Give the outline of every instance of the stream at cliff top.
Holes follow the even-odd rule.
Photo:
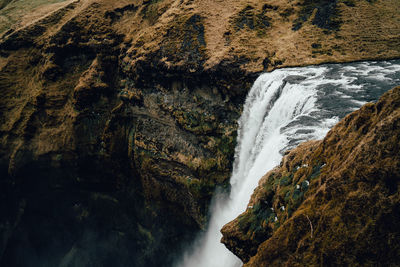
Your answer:
[[[347,114],[359,108],[367,102],[376,101],[382,94],[400,83],[400,59],[391,61],[350,63],[346,64],[330,64],[306,67],[281,69],[268,73],[262,74],[255,82],[246,99],[241,117],[238,122],[239,126],[233,170],[231,177],[231,191],[229,196],[216,193],[210,211],[211,216],[208,227],[205,233],[198,237],[191,248],[185,252],[177,266],[182,267],[234,267],[243,265],[241,261],[220,243],[222,226],[235,218],[245,210],[253,191],[256,187],[260,178],[271,169],[279,164],[284,151],[290,149],[307,140],[324,138],[329,129]]]

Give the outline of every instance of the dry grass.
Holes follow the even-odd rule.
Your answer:
[[[10,29],[16,29],[27,25],[31,23],[41,17],[47,14],[63,5],[66,0],[21,0],[17,1],[13,1],[6,6],[0,10],[0,35],[6,31]]]
[[[149,54],[163,49],[165,43],[176,44],[179,51],[180,36],[172,37],[167,34],[170,29],[183,27],[184,18],[197,14],[201,16],[205,31],[206,53],[203,65],[206,69],[217,65],[223,60],[233,60],[245,57],[245,64],[241,64],[241,68],[251,73],[264,70],[263,60],[268,59],[268,70],[289,66],[297,66],[330,62],[339,62],[369,59],[400,58],[400,12],[400,2],[396,0],[357,1],[352,5],[348,5],[343,1],[338,1],[337,12],[341,23],[338,30],[326,30],[311,23],[318,12],[316,8],[298,31],[292,30],[294,23],[300,16],[304,5],[303,0],[290,1],[282,0],[272,0],[268,2],[269,7],[265,8],[264,3],[254,0],[238,1],[230,0],[206,1],[202,0],[188,1],[172,0],[154,1],[144,4],[143,0],[121,1],[102,1],[82,0],[75,9],[74,16],[79,16],[80,12],[91,3],[95,2],[99,4],[95,12],[103,12],[117,9],[132,4],[138,8],[137,12],[125,12],[112,25],[115,31],[125,35],[125,42],[129,47],[127,61],[134,66],[138,60],[145,59]],[[0,11],[0,33],[10,28],[18,28],[29,24],[63,5],[65,1],[56,0],[40,1],[25,0],[13,2]],[[251,5],[254,17],[263,12],[269,20],[269,26],[262,30],[245,27],[239,30],[235,23],[240,11]],[[162,63],[169,67],[185,65],[185,59],[166,60],[162,57]]]
[[[315,9],[309,19],[304,22],[302,27],[296,31],[292,30],[294,21],[299,17],[303,4],[302,0],[293,1],[275,0],[267,2],[271,7],[264,13],[270,20],[270,26],[264,30],[250,29],[246,26],[242,29],[238,30],[234,22],[241,10],[248,6],[253,7],[254,16],[262,12],[264,3],[255,0],[237,1],[230,0],[220,1],[181,1],[163,0],[153,5],[159,10],[159,18],[150,24],[136,13],[125,16],[115,25],[119,32],[126,34],[126,42],[131,43],[129,52],[136,55],[128,60],[134,65],[137,59],[144,59],[150,52],[154,52],[161,48],[167,36],[168,29],[180,23],[180,18],[196,14],[202,16],[204,25],[207,55],[204,68],[211,68],[225,59],[248,58],[247,63],[240,66],[245,70],[252,72],[264,70],[263,60],[267,58],[270,62],[268,69],[290,66],[297,66],[330,62],[339,62],[382,58],[380,59],[400,57],[400,15],[397,11],[400,7],[400,2],[396,0],[380,0],[372,2],[364,1],[357,1],[354,6],[349,6],[340,1],[337,7],[339,17],[342,22],[338,30],[326,30],[312,23],[318,9]],[[164,64],[171,67],[179,62],[164,60]],[[179,42],[180,40],[168,39],[169,42]],[[141,1],[134,1],[140,8]],[[142,29],[136,30],[139,24]],[[318,46],[312,48],[313,43]]]

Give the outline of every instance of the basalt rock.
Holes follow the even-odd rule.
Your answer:
[[[246,211],[233,221],[224,226],[222,242],[245,262],[245,266],[312,266],[316,265],[331,266],[371,266],[380,265],[395,266],[400,263],[400,245],[396,240],[400,233],[399,216],[400,200],[399,196],[400,166],[399,142],[400,132],[400,87],[396,87],[383,95],[376,104],[369,103],[346,117],[328,133],[324,140],[307,142],[289,152],[283,159],[280,165],[265,175],[254,192]]]
[[[0,16],[5,19],[1,27],[0,54],[0,165],[1,200],[0,221],[0,265],[9,266],[62,266],[149,266],[170,265],[175,254],[194,233],[205,226],[209,202],[216,186],[227,188],[235,146],[237,124],[245,94],[260,71],[279,67],[316,63],[400,57],[398,1],[359,1],[351,5],[343,5],[338,0],[333,9],[340,18],[341,24],[333,30],[313,23],[312,16],[302,21],[302,28],[292,31],[292,24],[301,14],[305,4],[321,9],[321,3],[297,1],[277,1],[272,5],[251,1],[147,1],[135,0],[111,1],[101,0],[39,1],[0,1]],[[377,19],[370,21],[372,13]]]

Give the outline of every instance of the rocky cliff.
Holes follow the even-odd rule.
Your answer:
[[[46,266],[101,265],[125,266],[135,264],[139,266],[167,265],[187,239],[206,222],[208,204],[216,186],[227,187],[235,144],[236,124],[246,92],[259,72],[279,67],[367,59],[386,59],[400,56],[399,2],[395,0],[375,1],[324,0],[270,1],[262,4],[258,1],[134,0],[113,1],[103,0],[37,1],[0,1],[1,32],[0,51],[0,179],[1,186],[0,249],[1,265],[10,266]]]
[[[395,266],[400,263],[400,246],[398,242],[400,225],[399,221],[400,196],[399,191],[400,171],[400,87],[396,87],[383,95],[376,104],[367,104],[346,117],[328,133],[324,140],[307,142],[287,153],[279,166],[268,173],[262,178],[252,196],[246,211],[233,221],[224,226],[222,242],[245,262],[245,266],[375,266],[379,265]]]

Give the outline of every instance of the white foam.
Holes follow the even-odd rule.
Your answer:
[[[325,75],[332,70],[330,65],[282,69],[263,74],[256,80],[246,99],[242,115],[238,123],[239,125],[235,157],[231,179],[231,193],[228,200],[215,200],[212,206],[210,223],[206,232],[195,244],[191,250],[186,251],[178,266],[189,267],[230,267],[241,266],[241,261],[220,243],[222,226],[232,220],[245,210],[251,194],[257,185],[260,178],[268,171],[280,163],[282,156],[280,152],[289,146],[289,141],[294,139],[302,141],[313,139],[322,139],[330,129],[339,121],[339,117],[331,111],[325,111],[323,106],[318,104],[318,93],[324,94],[323,89],[324,85],[329,85],[329,97],[337,97],[330,101],[338,101],[350,98],[355,106],[349,107],[354,110],[366,102],[353,99],[354,92],[363,93],[363,85],[357,84],[351,84],[360,76],[367,76],[374,72],[374,78],[380,80],[387,79],[386,75],[400,71],[400,64],[394,64],[387,68],[380,67],[368,62],[360,62],[350,66],[345,66],[338,70],[338,79],[331,78],[327,79]],[[285,82],[286,78],[294,75],[306,77],[303,81]],[[314,117],[313,123],[302,122],[301,118],[308,117]],[[342,89],[331,92],[332,88]],[[317,114],[328,114],[327,117],[321,116]],[[304,133],[296,134],[299,129]]]

